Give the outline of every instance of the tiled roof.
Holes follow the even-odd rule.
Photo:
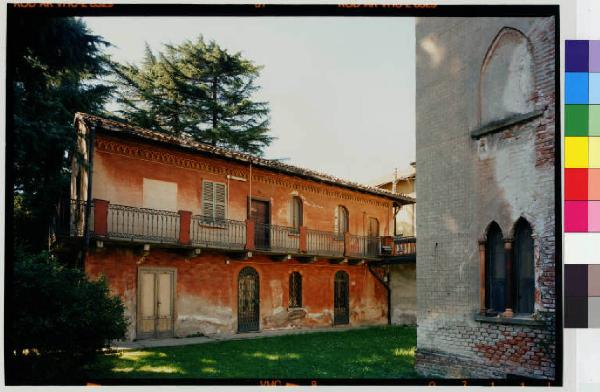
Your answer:
[[[244,153],[195,141],[188,137],[177,137],[128,124],[84,113],[78,112],[75,116],[75,121],[82,121],[86,124],[92,124],[100,127],[104,130],[115,133],[127,134],[144,139],[180,147],[190,150],[209,154],[215,156],[251,164],[257,167],[267,168],[288,174],[304,177],[314,180],[384,197],[398,202],[402,204],[410,204],[415,202],[414,198],[401,194],[395,194],[382,189],[353,182],[315,171]]]

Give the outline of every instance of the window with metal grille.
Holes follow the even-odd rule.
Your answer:
[[[506,270],[504,254],[504,244],[502,232],[497,223],[493,222],[488,229],[486,243],[486,286],[486,305],[487,309],[497,312],[504,312],[506,307]]]
[[[227,189],[224,183],[203,180],[202,185],[202,215],[207,221],[214,222],[223,222],[226,218],[227,196]]]
[[[291,225],[295,232],[299,232],[299,230],[303,223],[303,208],[302,201],[300,197],[294,196],[291,201]]]
[[[513,245],[514,257],[514,300],[515,304],[514,308],[516,313],[523,313],[530,314],[534,312],[535,273],[534,274],[533,242],[532,229],[529,223],[525,219],[521,218],[516,224],[514,232],[514,241]]]
[[[295,308],[302,307],[302,275],[298,272],[292,272],[289,277],[289,308]]]

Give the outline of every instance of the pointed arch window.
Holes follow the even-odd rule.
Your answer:
[[[486,297],[486,309],[499,313],[505,311],[506,305],[506,267],[505,263],[503,237],[502,232],[497,223],[493,222],[488,228],[485,247],[486,268],[486,285],[485,289]]]
[[[534,313],[535,277],[534,267],[533,234],[530,224],[525,219],[521,218],[515,225],[513,250],[514,254],[514,308],[516,313],[529,314]]]
[[[535,91],[536,87],[533,51],[530,41],[523,33],[516,29],[504,26],[499,32],[489,47],[482,64],[480,72],[479,95],[479,127],[470,133],[472,138],[477,139],[491,133],[499,132],[508,127],[518,123],[531,120],[543,114],[543,109],[536,108],[534,104]]]

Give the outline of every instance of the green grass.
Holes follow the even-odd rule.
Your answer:
[[[146,349],[103,355],[90,370],[90,377],[97,378],[250,378],[254,379],[299,378],[415,378],[419,376],[413,371],[416,342],[416,331],[414,327],[385,326],[343,331],[311,333],[231,341],[225,341],[185,346]]]

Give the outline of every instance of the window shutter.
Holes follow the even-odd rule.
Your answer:
[[[214,183],[210,181],[203,181],[202,200],[202,215],[206,217],[214,217]]]
[[[215,208],[214,218],[223,220],[226,219],[226,204],[227,198],[226,191],[226,185],[221,183],[214,183],[214,191],[215,195],[214,198],[214,210]]]
[[[211,181],[203,181],[202,202],[202,215],[213,220],[222,220],[226,219],[227,192],[227,188],[225,184]]]

